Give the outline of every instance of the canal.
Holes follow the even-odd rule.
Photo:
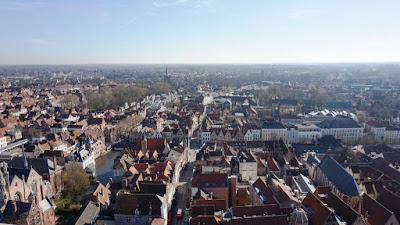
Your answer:
[[[101,156],[96,159],[96,180],[100,181],[101,183],[105,185],[110,180],[108,179],[113,177],[113,171],[114,159],[119,156],[124,152],[122,151],[111,151],[105,155]]]

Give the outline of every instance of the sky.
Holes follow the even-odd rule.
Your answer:
[[[0,0],[0,64],[133,64],[248,63],[295,63],[358,62],[400,62],[400,1],[395,0],[233,0],[64,0]]]

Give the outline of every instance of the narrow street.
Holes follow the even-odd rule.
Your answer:
[[[184,222],[189,220],[189,206],[190,202],[189,198],[191,194],[189,190],[190,190],[190,185],[194,166],[194,162],[193,161],[189,161],[188,165],[187,163],[187,168],[181,172],[180,178],[180,182],[181,184],[177,189],[175,196],[175,201],[174,201],[171,209],[172,215],[172,224],[180,225],[185,224]],[[178,220],[177,215],[177,211],[180,207],[182,210],[183,218]]]

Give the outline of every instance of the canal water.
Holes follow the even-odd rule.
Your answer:
[[[104,186],[110,180],[108,179],[113,177],[113,171],[114,159],[119,156],[124,152],[121,151],[111,151],[105,155],[101,156],[96,159],[96,180],[100,181]]]

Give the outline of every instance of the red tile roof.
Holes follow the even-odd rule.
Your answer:
[[[321,225],[325,224],[325,223],[331,215],[332,211],[323,204],[315,195],[310,192],[309,192],[303,201],[303,204],[307,207],[311,208],[314,212],[314,213],[311,218],[310,221],[313,225]]]

